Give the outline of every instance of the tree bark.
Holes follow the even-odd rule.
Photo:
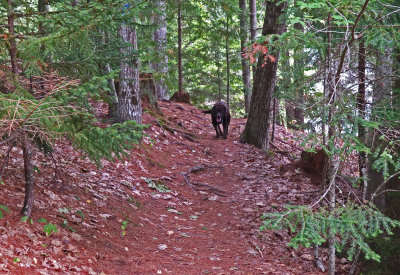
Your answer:
[[[226,38],[225,42],[226,58],[226,63],[227,67],[226,69],[227,79],[227,83],[226,88],[227,86],[226,97],[226,102],[228,106],[229,109],[230,105],[230,69],[229,50],[229,17],[227,13],[226,20]]]
[[[153,62],[152,66],[157,74],[155,80],[156,91],[158,100],[161,100],[165,98],[167,94],[167,87],[165,81],[165,77],[168,72],[168,55],[166,54],[167,40],[167,29],[166,14],[166,10],[167,0],[157,0],[156,3],[160,11],[154,15],[154,23],[157,24],[157,27],[153,34],[153,40],[155,43],[155,50],[158,55],[156,62]]]
[[[263,150],[267,150],[269,145],[269,133],[270,123],[271,99],[275,88],[277,67],[279,58],[279,49],[273,49],[272,53],[274,54],[275,62],[268,61],[263,67],[263,56],[260,56],[258,61],[251,99],[249,114],[245,129],[241,137],[241,142],[253,144]],[[262,35],[275,34],[282,34],[285,29],[285,22],[278,22],[279,17],[283,14],[287,6],[287,2],[286,1],[277,6],[277,3],[281,1],[268,1],[266,4],[266,10]]]
[[[245,114],[247,115],[249,110],[251,94],[251,86],[250,71],[250,67],[247,61],[241,55],[242,70],[242,74],[243,90],[245,105]],[[247,23],[247,16],[246,0],[239,0],[240,16],[240,27],[241,49],[241,53],[243,54],[245,46],[248,42]]]
[[[24,204],[21,213],[21,215],[30,218],[32,212],[34,200],[34,180],[33,176],[32,153],[32,147],[29,139],[26,134],[24,134],[23,147],[24,168],[25,182],[25,195]]]
[[[11,0],[7,0],[8,6],[8,10],[7,17],[8,21],[9,41],[9,49],[8,47],[11,63],[12,72],[16,78],[19,73],[19,71],[17,59],[17,48],[15,36],[14,23],[15,16],[13,8],[13,1]]]
[[[358,115],[363,118],[365,118],[366,107],[365,103],[366,95],[366,82],[365,84],[366,78],[365,74],[366,66],[366,52],[364,39],[361,39],[359,43],[358,60],[358,80],[359,84],[358,86],[357,101],[357,105]],[[362,181],[363,199],[366,200],[367,182],[367,177],[366,152],[359,152],[359,175]],[[362,143],[365,143],[366,134],[364,125],[363,127],[359,122],[358,129],[358,137]]]
[[[222,98],[221,91],[221,71],[220,58],[219,45],[217,45],[215,46],[216,50],[216,54],[215,52],[216,58],[216,63],[217,69],[218,87],[218,99],[220,102]]]
[[[375,81],[373,89],[372,106],[372,117],[379,120],[377,113],[391,107],[392,89],[391,91],[392,61],[392,48],[388,48],[383,52],[378,52],[376,56],[376,60]],[[368,165],[367,173],[368,175],[367,198],[370,200],[371,196],[384,180],[382,172],[377,171],[372,167],[375,160],[371,158],[367,161]],[[369,134],[368,139],[369,147],[379,151],[383,143],[379,138],[381,135],[378,130],[374,129]],[[376,197],[374,200],[375,205],[383,212],[386,207],[386,196],[385,193]]]
[[[118,99],[116,119],[119,122],[123,122],[129,120],[133,120],[140,124],[142,123],[142,110],[140,94],[139,73],[139,64],[138,58],[135,53],[137,50],[137,37],[135,28],[123,24],[119,29],[118,33],[122,40],[126,45],[119,50],[122,54],[122,58],[120,62],[120,80],[118,94]]]
[[[182,35],[181,16],[181,0],[178,0],[178,74],[179,88],[179,92],[183,92],[183,83],[182,64]]]
[[[294,83],[297,84],[296,95],[296,103],[294,109],[294,115],[296,122],[297,126],[302,126],[304,123],[304,91],[302,85],[304,78],[304,59],[303,61],[304,48],[300,47],[302,48],[296,50],[294,54],[299,56],[299,58],[295,58],[296,62],[294,66]],[[305,32],[304,31],[303,25],[299,23],[294,24],[294,28],[301,32]]]
[[[250,12],[250,34],[251,42],[254,42],[257,36],[258,36],[258,32],[257,13],[257,1],[255,0],[249,0]],[[256,67],[254,64],[252,67],[253,83],[255,80],[256,71]]]

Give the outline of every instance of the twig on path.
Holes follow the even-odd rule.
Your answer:
[[[224,167],[222,166],[212,166],[205,164],[200,164],[200,165],[189,168],[189,172],[192,173],[197,173],[197,172],[205,170],[205,168],[217,168],[224,169]]]
[[[226,197],[225,192],[217,188],[204,183],[194,183],[192,184],[189,180],[187,175],[185,172],[181,172],[182,175],[186,184],[193,190],[196,191],[211,192],[219,196]],[[205,189],[203,188],[199,188],[201,187],[205,187]]]
[[[182,175],[186,184],[194,191],[195,191],[194,187],[193,187],[188,178],[186,173],[185,172],[181,172]]]
[[[190,168],[189,171],[191,173],[197,173],[197,172],[205,170],[206,166],[205,164],[201,164],[197,166],[195,166]]]
[[[206,187],[206,188],[207,189],[203,190],[200,188],[195,188],[197,191],[209,191],[219,196],[226,197],[228,197],[226,196],[224,191],[217,188],[204,183],[192,183],[197,186]]]

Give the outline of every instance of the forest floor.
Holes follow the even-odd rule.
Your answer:
[[[0,221],[0,273],[19,274],[322,274],[313,264],[313,250],[304,248],[294,249],[286,246],[290,239],[289,233],[282,231],[259,231],[261,213],[278,211],[288,204],[308,204],[318,196],[318,178],[309,176],[297,169],[281,169],[300,157],[300,133],[287,131],[279,125],[271,154],[264,153],[253,146],[239,143],[239,136],[245,125],[245,119],[232,119],[228,139],[217,139],[209,117],[193,106],[177,103],[159,102],[163,117],[155,116],[153,112],[144,113],[144,122],[152,126],[145,131],[148,135],[139,149],[132,150],[128,158],[115,161],[103,160],[101,169],[73,149],[67,141],[59,141],[53,154],[56,161],[37,152],[35,162],[35,202],[31,221],[22,222],[19,213],[22,207],[24,195],[24,182],[22,150],[12,149],[9,163],[2,179],[0,203],[10,209],[10,213],[2,211],[4,216]],[[344,259],[338,259],[338,274],[345,273],[351,265]],[[49,223],[57,224],[57,232],[47,236],[43,226]],[[327,264],[326,250],[321,248],[321,260]],[[96,109],[104,116],[106,108],[100,105]],[[0,153],[7,153],[7,147],[2,146]],[[0,155],[2,165],[5,155]]]

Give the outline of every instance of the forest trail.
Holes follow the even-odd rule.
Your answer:
[[[156,117],[144,112],[144,122],[151,125],[141,149],[134,150],[126,160],[112,162],[102,161],[103,169],[98,169],[87,159],[83,158],[66,143],[61,143],[55,155],[59,165],[57,179],[54,180],[54,165],[42,155],[35,163],[38,168],[35,207],[32,218],[33,224],[20,222],[19,212],[23,199],[21,152],[13,152],[5,178],[1,202],[12,210],[0,222],[0,237],[2,244],[0,248],[0,271],[16,274],[116,274],[321,274],[313,265],[311,249],[293,249],[286,246],[290,236],[285,232],[259,232],[260,217],[263,212],[281,210],[286,203],[301,204],[309,203],[318,189],[317,185],[300,171],[296,170],[280,173],[280,167],[291,162],[300,152],[294,134],[278,127],[275,145],[282,152],[268,155],[249,145],[239,143],[239,136],[245,125],[245,119],[232,119],[228,139],[217,139],[209,117],[195,107],[184,104],[160,102],[160,107],[165,117]],[[43,230],[41,218],[58,225],[58,232],[46,237]],[[99,112],[105,112],[104,106],[96,106]]]

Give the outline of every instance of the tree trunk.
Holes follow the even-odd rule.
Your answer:
[[[258,61],[251,100],[249,114],[245,129],[241,137],[241,142],[253,144],[263,150],[267,150],[269,145],[270,112],[271,106],[271,99],[275,88],[277,67],[279,58],[279,49],[273,49],[272,53],[274,54],[275,62],[268,61],[263,67],[263,56],[260,56]],[[275,34],[282,34],[285,29],[285,22],[280,23],[278,20],[283,13],[287,6],[287,2],[284,2],[277,6],[278,1],[268,1],[265,16],[262,35]]]
[[[32,153],[32,147],[29,139],[25,133],[24,132],[23,149],[24,166],[25,182],[25,195],[24,204],[21,213],[21,215],[30,218],[32,212],[34,200],[34,180],[33,176]]]
[[[8,10],[7,17],[8,21],[9,41],[9,45],[8,47],[11,63],[12,72],[16,78],[19,73],[17,58],[17,48],[15,36],[14,23],[14,19],[13,2],[12,0],[7,0],[8,6]]]
[[[155,80],[156,91],[158,100],[164,99],[167,95],[167,87],[165,81],[165,77],[168,72],[168,57],[166,53],[167,41],[167,29],[166,14],[166,10],[167,0],[157,0],[156,4],[159,8],[159,12],[155,14],[154,19],[154,23],[157,24],[157,28],[154,32],[153,36],[153,40],[155,43],[155,50],[158,55],[156,62],[153,62],[152,67],[157,74]]]
[[[179,92],[183,92],[183,83],[182,64],[182,36],[181,17],[181,0],[178,0],[178,74],[179,88]]]
[[[278,100],[277,98],[273,98],[273,112],[272,129],[271,138],[271,142],[274,142],[276,129],[277,119],[277,106]]]
[[[304,123],[304,91],[302,85],[304,78],[304,51],[303,47],[295,51],[294,56],[298,55],[300,58],[295,58],[296,62],[294,66],[294,83],[297,84],[296,95],[296,102],[294,110],[294,115],[296,122],[297,126],[302,126]],[[294,24],[294,28],[300,31],[300,32],[304,32],[303,24],[298,23]]]
[[[122,58],[120,62],[120,80],[118,94],[118,101],[116,119],[119,122],[130,120],[133,120],[140,124],[142,123],[142,115],[140,93],[138,57],[131,54],[137,50],[137,39],[135,27],[130,27],[126,25],[122,25],[119,29],[118,33],[122,40],[126,45],[119,50],[122,54]]]
[[[110,91],[108,94],[108,118],[115,120],[116,120],[117,115],[118,101],[118,96],[115,85],[115,82],[113,78],[110,78],[107,80]],[[105,66],[105,70],[108,74],[112,72],[112,69],[109,63],[108,62]]]
[[[378,52],[376,56],[376,60],[375,81],[373,90],[372,117],[378,119],[377,111],[383,111],[391,106],[391,91],[392,61],[392,48],[388,48],[383,52]],[[382,173],[377,171],[373,168],[374,159],[370,159],[367,161],[368,165],[367,173],[368,175],[367,198],[370,199],[370,197],[384,180]],[[373,130],[369,135],[368,140],[369,146],[375,150],[380,150],[382,142],[379,138],[381,135],[378,130]],[[385,193],[374,198],[374,204],[383,212],[386,207],[386,198]],[[387,187],[383,188],[383,192]]]
[[[358,115],[363,118],[365,118],[366,104],[365,106],[366,92],[366,82],[365,84],[366,78],[365,74],[366,66],[366,53],[364,39],[361,39],[359,43],[358,60],[358,82],[359,82],[357,98],[357,105]],[[359,152],[359,175],[362,181],[363,199],[366,200],[367,182],[367,175],[366,156],[366,152]],[[362,143],[365,143],[365,127],[360,124],[359,122],[358,127],[358,137]]]
[[[328,44],[327,60],[328,66],[326,80],[326,85],[327,97],[325,101],[324,109],[326,109],[328,114],[327,122],[328,128],[328,140],[332,139],[337,129],[337,125],[335,123],[331,123],[334,117],[336,109],[337,85],[339,83],[334,83],[333,70],[333,64],[331,48],[332,37],[331,30],[331,15],[329,14],[327,19],[328,25],[328,38],[327,36]],[[324,166],[321,187],[322,192],[327,189],[329,189],[328,197],[329,203],[329,208],[332,212],[335,208],[335,197],[336,185],[335,181],[337,169],[339,165],[338,155],[335,152],[331,157],[326,159]],[[329,228],[328,245],[328,255],[329,259],[328,268],[328,275],[335,275],[335,262],[336,258],[335,239],[335,233]],[[340,74],[339,67],[337,72]],[[324,133],[325,129],[323,129]]]
[[[250,34],[251,42],[254,42],[258,34],[258,30],[257,15],[257,1],[255,0],[249,0],[250,12]],[[256,72],[256,67],[254,64],[252,67],[253,81],[254,84]],[[251,93],[250,96],[251,98]]]
[[[227,72],[226,70],[227,76],[227,86],[226,102],[228,106],[229,109],[230,105],[230,69],[229,50],[229,18],[227,14],[226,21],[226,39],[225,44],[226,54],[226,58]]]
[[[251,89],[250,68],[248,63],[241,55],[242,71],[243,91],[244,95],[245,107],[245,114],[247,115],[249,110],[251,94]],[[247,22],[247,17],[246,0],[239,0],[240,16],[240,27],[241,49],[241,54],[242,52],[243,54],[245,45],[248,43]]]
[[[217,69],[218,87],[218,99],[220,102],[222,98],[221,91],[221,71],[220,58],[219,45],[216,45],[216,61]]]

